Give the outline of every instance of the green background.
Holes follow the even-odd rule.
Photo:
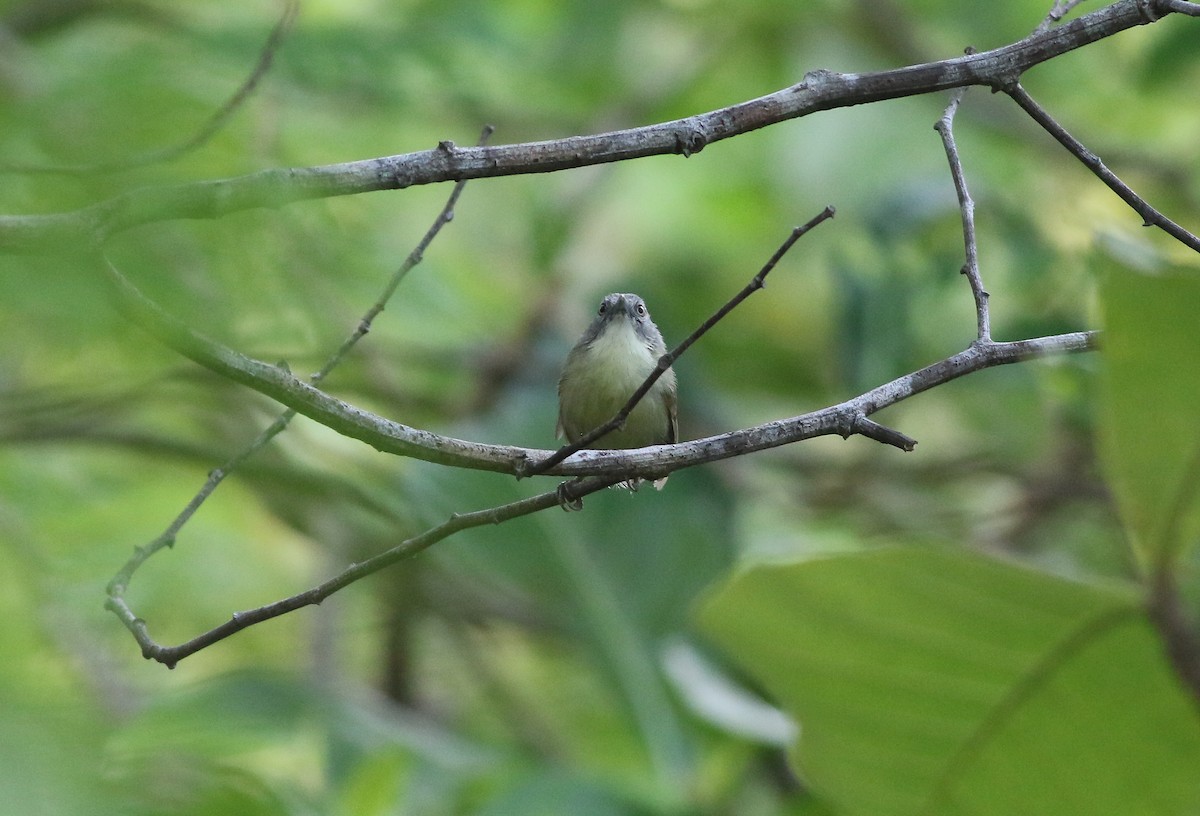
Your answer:
[[[1190,814],[1200,807],[1200,707],[1176,676],[1145,610],[1150,574],[1165,567],[1196,622],[1200,390],[1197,258],[1141,220],[1003,96],[971,89],[954,125],[978,220],[980,260],[999,341],[1103,327],[1105,352],[988,370],[920,395],[875,417],[920,441],[908,454],[862,438],[822,439],[672,475],[666,490],[592,495],[581,513],[550,512],[464,533],[312,607],[247,630],[167,669],[146,660],[104,603],[104,586],[130,553],[160,533],[215,468],[269,424],[278,407],[179,358],[124,320],[91,267],[58,253],[0,258],[0,789],[11,812],[38,814],[1012,814]],[[961,350],[975,338],[958,209],[935,123],[948,98],[935,95],[826,112],[710,145],[700,154],[468,183],[454,219],[326,388],[340,398],[410,425],[472,440],[552,448],[558,367],[605,292],[642,294],[669,343],[678,340],[743,286],[794,226],[834,203],[839,215],[800,241],[770,280],[679,362],[681,437],[691,439],[824,407]],[[1005,45],[1029,33],[1049,3],[849,2],[308,2],[254,94],[209,143],[177,160],[112,173],[50,174],[30,168],[110,162],[179,143],[199,128],[247,76],[282,7],[272,2],[108,3],[0,1],[0,213],[65,212],[140,187],[473,143],[488,122],[496,144],[601,132],[701,113],[787,87],[812,69],[879,70]],[[554,485],[397,460],[301,419],[225,483],[178,537],[135,575],[127,597],[161,643],[177,644],[243,610],[295,593],[456,513],[492,506]],[[239,352],[309,373],[335,349],[429,225],[450,190],[444,184],[136,228],[105,246],[111,259],[172,314]],[[1150,202],[1193,231],[1200,222],[1200,23],[1176,14],[1044,64],[1023,77],[1031,93]]]

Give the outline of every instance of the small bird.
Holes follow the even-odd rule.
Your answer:
[[[559,408],[557,434],[572,443],[609,420],[617,413],[654,369],[658,360],[667,350],[660,332],[651,319],[644,300],[635,294],[613,293],[603,298],[596,316],[568,356],[558,384]],[[677,387],[674,371],[668,368],[633,410],[623,425],[595,441],[592,446],[598,449],[625,449],[678,442]],[[660,489],[666,478],[655,481]]]

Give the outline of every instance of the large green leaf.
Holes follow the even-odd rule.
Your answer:
[[[702,626],[799,720],[802,732],[791,756],[798,770],[817,791],[848,814],[1194,813],[1200,805],[1200,719],[1168,670],[1160,648],[1131,593],[1071,582],[977,555],[924,549],[887,549],[783,565],[759,565],[730,580],[701,610]]]
[[[1156,559],[1166,549],[1193,540],[1198,529],[1197,507],[1200,466],[1200,363],[1200,278],[1195,273],[1178,272],[1152,276],[1114,270],[1103,276],[1101,292],[1105,318],[1104,385],[1102,432],[1108,480],[1116,496],[1129,535],[1143,563]]]

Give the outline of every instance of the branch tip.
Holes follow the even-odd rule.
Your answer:
[[[1200,252],[1200,238],[1153,207],[1104,165],[1102,161],[1049,114],[1018,82],[1006,90],[1008,96],[1040,126],[1081,162],[1149,225],[1157,227],[1181,243],[1195,251]],[[1141,5],[1152,4],[1155,0],[1138,0]]]
[[[862,412],[856,412],[850,420],[849,433],[845,434],[844,439],[853,434],[860,435],[897,448],[906,452],[911,452],[917,444],[916,440],[896,430],[883,425],[869,418]]]

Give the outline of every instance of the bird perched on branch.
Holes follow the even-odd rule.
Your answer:
[[[667,350],[660,332],[653,322],[642,298],[634,294],[614,293],[603,298],[596,316],[568,356],[558,384],[559,410],[557,433],[573,443],[612,418],[649,376]],[[676,376],[669,367],[633,409],[623,424],[591,443],[591,447],[601,449],[625,449],[672,443],[678,441]],[[664,478],[655,482],[656,488],[663,486]]]

